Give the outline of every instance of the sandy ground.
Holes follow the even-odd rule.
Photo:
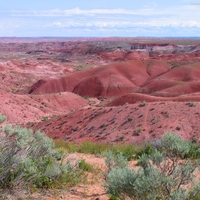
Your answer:
[[[44,200],[97,200],[107,200],[109,199],[103,186],[104,181],[103,177],[103,173],[106,171],[106,167],[105,162],[103,157],[99,157],[94,155],[90,155],[75,153],[68,155],[67,159],[69,159],[72,164],[76,162],[77,160],[84,159],[86,163],[92,165],[94,170],[92,172],[88,172],[87,175],[87,180],[82,183],[79,184],[66,190],[45,191],[35,192],[33,194],[29,195],[23,192],[16,191],[14,195],[5,194],[4,196],[0,196],[0,199],[11,200],[39,200],[37,199]]]

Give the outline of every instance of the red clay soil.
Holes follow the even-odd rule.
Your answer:
[[[155,76],[168,70],[172,65],[165,63],[158,69],[158,65],[162,62],[151,61],[135,60],[126,62],[114,63],[109,65],[96,68],[79,72],[72,73],[68,75],[58,78],[50,79],[46,79],[40,80],[31,87],[28,92],[30,94],[51,93],[67,91],[73,92],[78,94],[82,96],[89,96],[93,97],[104,96],[119,96],[135,90],[139,88],[143,84],[151,77],[149,76]]]
[[[67,91],[73,92],[79,94],[83,96],[94,96],[92,97],[101,96],[118,96],[126,93],[133,90],[146,81],[149,76],[146,72],[145,65],[140,61],[130,61],[128,62],[120,63],[116,63],[106,66],[104,66],[88,70],[78,72],[67,75],[60,78],[54,79],[49,79],[41,80],[34,84],[28,92],[29,93],[37,94],[42,93],[53,93]]]
[[[158,79],[168,79],[178,81],[188,82],[189,81],[196,81],[200,79],[200,64],[198,61],[197,63],[193,63],[188,65],[182,66],[178,66],[173,68],[169,71],[159,76]]]
[[[148,52],[138,51],[130,51],[132,50],[126,51],[121,49],[117,49],[117,50],[109,52],[103,52],[99,54],[99,57],[104,60],[109,61],[123,61],[134,60],[138,60],[142,58],[144,59],[148,59],[149,58],[149,54]]]
[[[159,96],[179,96],[179,95],[195,93],[200,91],[200,81],[195,81],[197,82],[193,81],[195,82],[185,82],[181,84],[178,84],[172,87],[168,88],[167,88],[158,92],[153,93],[154,95]]]
[[[168,101],[183,102],[195,101],[196,102],[200,101],[200,94],[198,93],[193,93],[190,95],[183,95],[175,97],[161,97],[153,96],[145,94],[135,93],[131,93],[124,95],[117,98],[106,104],[106,106],[120,106],[128,103],[129,104],[134,104],[140,102],[164,102]]]
[[[28,93],[38,94],[43,93],[51,93],[67,91],[73,92],[82,96],[89,96],[94,97],[105,96],[109,97],[114,96],[119,96],[133,91],[141,93],[152,94],[156,96],[164,96],[168,97],[197,92],[199,92],[199,88],[200,72],[199,63],[195,63],[188,65],[184,65],[172,68],[172,64],[163,61],[149,60],[137,60],[132,61],[116,63],[79,72],[75,72],[59,78],[42,79],[37,82],[29,89]]]
[[[45,132],[50,137],[56,139],[62,139],[68,142],[79,142],[87,140],[98,142],[113,142],[117,143],[121,142],[132,143],[139,143],[158,138],[165,133],[171,131],[177,132],[179,134],[185,139],[192,140],[198,140],[200,136],[199,130],[200,126],[199,122],[200,116],[200,102],[174,102],[168,101],[166,102],[158,102],[146,103],[142,102],[134,104],[130,104],[114,107],[90,107],[74,111],[66,115],[57,117],[45,122],[29,124],[28,128],[39,129]]]
[[[172,69],[165,72],[147,81],[137,92],[140,92],[157,96],[164,96],[168,97],[172,96],[176,96],[198,92],[200,91],[200,64],[198,63],[193,63],[195,64],[185,65],[173,68]]]
[[[40,60],[37,58],[39,60],[34,60],[37,59],[33,57],[32,60],[20,60],[20,58],[16,58],[11,60],[12,61],[6,61],[4,62],[0,61],[0,69],[3,69],[1,71],[5,71],[5,70],[10,73],[17,72],[23,74],[32,74],[35,76],[54,76],[59,74],[57,73],[70,72],[74,71],[70,65],[52,61],[50,60]],[[24,56],[28,57],[27,55]]]
[[[196,61],[200,61],[200,53],[199,51],[194,53],[175,54],[161,54],[153,56],[152,57],[156,59],[162,60],[175,61],[189,61],[191,60]]]
[[[0,64],[0,99],[2,103],[0,109],[1,114],[7,115],[7,119],[4,123],[30,123],[26,126],[44,130],[51,138],[62,138],[68,141],[80,141],[88,139],[93,141],[114,142],[140,142],[144,140],[153,139],[170,130],[178,131],[184,138],[192,140],[198,129],[198,102],[193,101],[200,101],[200,66],[198,61],[199,57],[199,47],[195,45],[182,46],[172,45],[169,42],[157,45],[152,41],[150,46],[147,45],[138,50],[131,49],[133,42],[117,39],[117,43],[112,42],[116,39],[95,40],[56,41],[12,42],[2,42],[0,48],[1,55]],[[91,64],[92,69],[73,72],[82,62]],[[97,97],[99,102],[95,100],[98,107],[90,106],[90,102],[80,96]],[[107,104],[110,99],[116,99]],[[104,66],[100,67],[101,62]]]
[[[1,101],[0,113],[1,113],[7,116],[7,120],[3,123],[19,123],[28,122],[39,121],[44,117],[46,116],[65,113],[72,109],[75,109],[83,107],[89,104],[88,103],[87,101],[81,97],[76,95],[75,94],[66,92],[58,94],[30,95],[21,95],[8,93],[2,90],[0,90],[0,103]]]

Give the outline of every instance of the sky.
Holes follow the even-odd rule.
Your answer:
[[[0,37],[200,37],[200,0],[29,0],[0,0]]]

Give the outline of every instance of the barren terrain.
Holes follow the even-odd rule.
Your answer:
[[[26,127],[42,131],[48,136],[54,139],[62,139],[67,142],[79,142],[87,140],[106,143],[138,143],[159,138],[165,133],[170,131],[177,132],[185,139],[193,141],[199,141],[200,135],[199,129],[200,109],[200,40],[196,39],[160,38],[95,38],[89,39],[77,38],[0,38],[0,97],[1,103],[0,112],[8,118],[0,125],[11,124],[20,124]],[[104,193],[102,187],[95,199],[107,199],[107,196],[98,196]],[[85,193],[88,199],[94,199],[94,190],[89,194]],[[70,199],[79,199],[76,195]],[[80,199],[84,198],[80,194]]]
[[[90,140],[98,142],[125,142],[132,143],[156,138],[169,131],[179,132],[185,139],[196,140],[200,137],[198,131],[200,88],[200,48],[199,41],[195,39],[175,39],[121,38],[65,39],[61,38],[53,39],[44,38],[39,39],[29,38],[1,38],[0,74],[1,79],[0,92],[1,105],[0,112],[8,117],[3,124],[12,123],[16,124],[20,123],[30,128],[42,130],[49,136],[55,139],[63,139],[69,142],[76,141]]]

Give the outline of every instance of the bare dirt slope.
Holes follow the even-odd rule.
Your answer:
[[[29,89],[28,93],[36,94],[43,93],[53,93],[65,91],[68,91],[76,93],[82,96],[90,96],[94,97],[105,96],[118,96],[129,92],[135,89],[146,81],[150,77],[147,73],[145,64],[141,61],[128,61],[130,62],[125,62],[110,64],[111,65],[96,68],[79,72],[77,72],[55,79],[50,79],[40,80],[36,83]]]
[[[1,56],[0,61],[0,95],[1,103],[0,112],[8,117],[3,124],[12,123],[19,123],[31,128],[43,130],[51,138],[61,138],[67,141],[78,141],[88,140],[104,142],[141,142],[145,140],[156,138],[168,131],[175,131],[179,133],[186,139],[198,138],[198,116],[200,84],[200,67],[199,62],[200,58],[198,40],[176,40],[158,39],[153,41],[142,38],[137,40],[129,38],[83,39],[66,40],[56,39],[22,39],[2,38],[0,49]]]
[[[141,143],[145,141],[152,140],[159,138],[165,133],[171,131],[179,133],[184,139],[193,140],[198,140],[200,136],[198,131],[200,127],[198,122],[200,117],[200,107],[199,102],[183,102],[162,101],[158,102],[153,102],[149,103],[141,102],[133,104],[126,104],[122,106],[110,107],[91,107],[80,109],[63,116],[57,117],[46,122],[42,122],[37,124],[29,124],[29,128],[38,129],[43,131],[52,138],[57,139],[62,139],[68,142],[78,142],[88,140],[98,142],[113,142],[117,143],[121,142],[132,143]]]
[[[36,95],[22,95],[9,93],[2,90],[0,90],[0,99],[1,103],[0,112],[1,113],[7,116],[7,120],[3,123],[24,123],[44,120],[46,116],[58,115],[63,114],[69,112],[69,110],[74,109],[81,108],[88,105],[88,101],[87,101],[81,97],[76,95],[72,93],[67,92],[54,94]]]

